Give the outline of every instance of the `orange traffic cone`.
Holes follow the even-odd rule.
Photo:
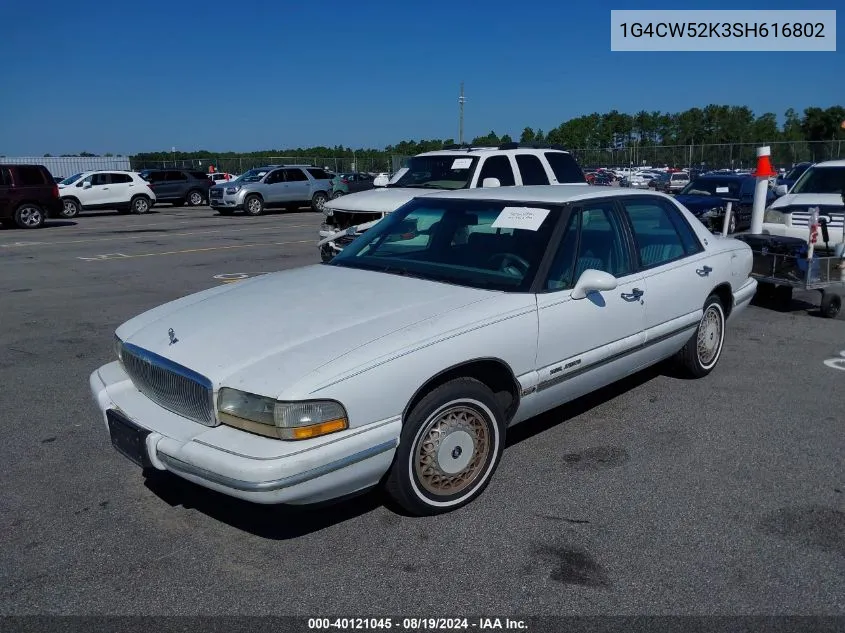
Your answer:
[[[751,174],[757,178],[768,178],[777,176],[777,173],[775,172],[771,163],[770,154],[770,147],[761,147],[757,149],[757,169]]]

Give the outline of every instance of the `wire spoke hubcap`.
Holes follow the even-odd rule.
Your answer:
[[[440,496],[458,494],[470,488],[481,475],[491,450],[489,422],[476,410],[466,406],[459,405],[448,408],[431,421],[428,426],[421,434],[415,453],[415,472],[420,483],[427,492]]]
[[[699,359],[702,365],[708,366],[714,360],[719,351],[722,338],[722,330],[723,326],[721,316],[718,310],[714,306],[710,306],[703,316],[699,329],[697,341],[697,348]]]

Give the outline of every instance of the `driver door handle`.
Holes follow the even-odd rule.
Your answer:
[[[710,267],[705,265],[701,268],[696,270],[696,272],[699,276],[703,277],[707,276],[711,273],[713,269]]]
[[[644,291],[638,288],[634,288],[631,293],[621,293],[622,299],[629,302],[638,300],[644,295]]]

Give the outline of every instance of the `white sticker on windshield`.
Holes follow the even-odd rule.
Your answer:
[[[729,193],[729,187],[717,187],[716,189],[716,193]]]
[[[526,229],[525,230],[537,231],[549,213],[549,209],[541,208],[519,207],[505,207],[490,227],[495,228]]]
[[[460,169],[469,169],[472,164],[472,158],[459,158],[454,160],[452,164],[451,169],[455,170]]]

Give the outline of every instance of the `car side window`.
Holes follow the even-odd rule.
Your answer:
[[[483,163],[480,174],[478,178],[478,187],[482,186],[484,178],[495,178],[499,180],[501,186],[515,186],[515,179],[510,161],[506,155],[500,155],[487,158]]]
[[[109,179],[109,174],[105,173],[100,173],[92,175],[92,186],[101,186],[109,184],[110,180]]]
[[[112,184],[128,183],[132,182],[132,178],[128,174],[120,173],[111,173],[110,175]]]
[[[648,198],[647,199],[627,200],[623,203],[631,223],[638,253],[641,267],[650,268],[662,265],[687,256],[686,248],[673,220],[669,209],[665,207],[661,200]]]
[[[571,289],[585,270],[594,269],[606,272],[620,278],[631,273],[633,267],[626,244],[623,222],[616,212],[612,201],[600,201],[591,203],[573,212],[552,264],[545,287],[550,290]]]
[[[286,169],[285,172],[285,177],[287,182],[295,182],[306,181],[307,177],[301,169]]]
[[[20,186],[41,186],[45,184],[45,178],[41,170],[37,167],[19,166],[17,169],[16,183]]]
[[[704,250],[702,245],[695,232],[681,212],[669,202],[661,200],[660,203],[666,210],[671,220],[681,239],[684,249],[686,255],[692,255],[700,252]]]
[[[284,182],[284,170],[277,170],[270,173],[266,178],[264,182],[266,184],[275,184],[279,183]]]
[[[517,154],[516,160],[520,173],[522,177],[523,185],[549,185],[550,183],[542,163],[538,157],[532,154]]]
[[[559,184],[560,183],[585,183],[585,177],[583,172],[575,160],[570,154],[559,151],[551,151],[544,154]]]
[[[11,184],[11,178],[9,174],[8,169],[4,167],[0,167],[0,186],[7,186]]]
[[[183,182],[187,181],[187,177],[183,172],[179,171],[171,171],[167,173],[166,181],[171,182]]]

